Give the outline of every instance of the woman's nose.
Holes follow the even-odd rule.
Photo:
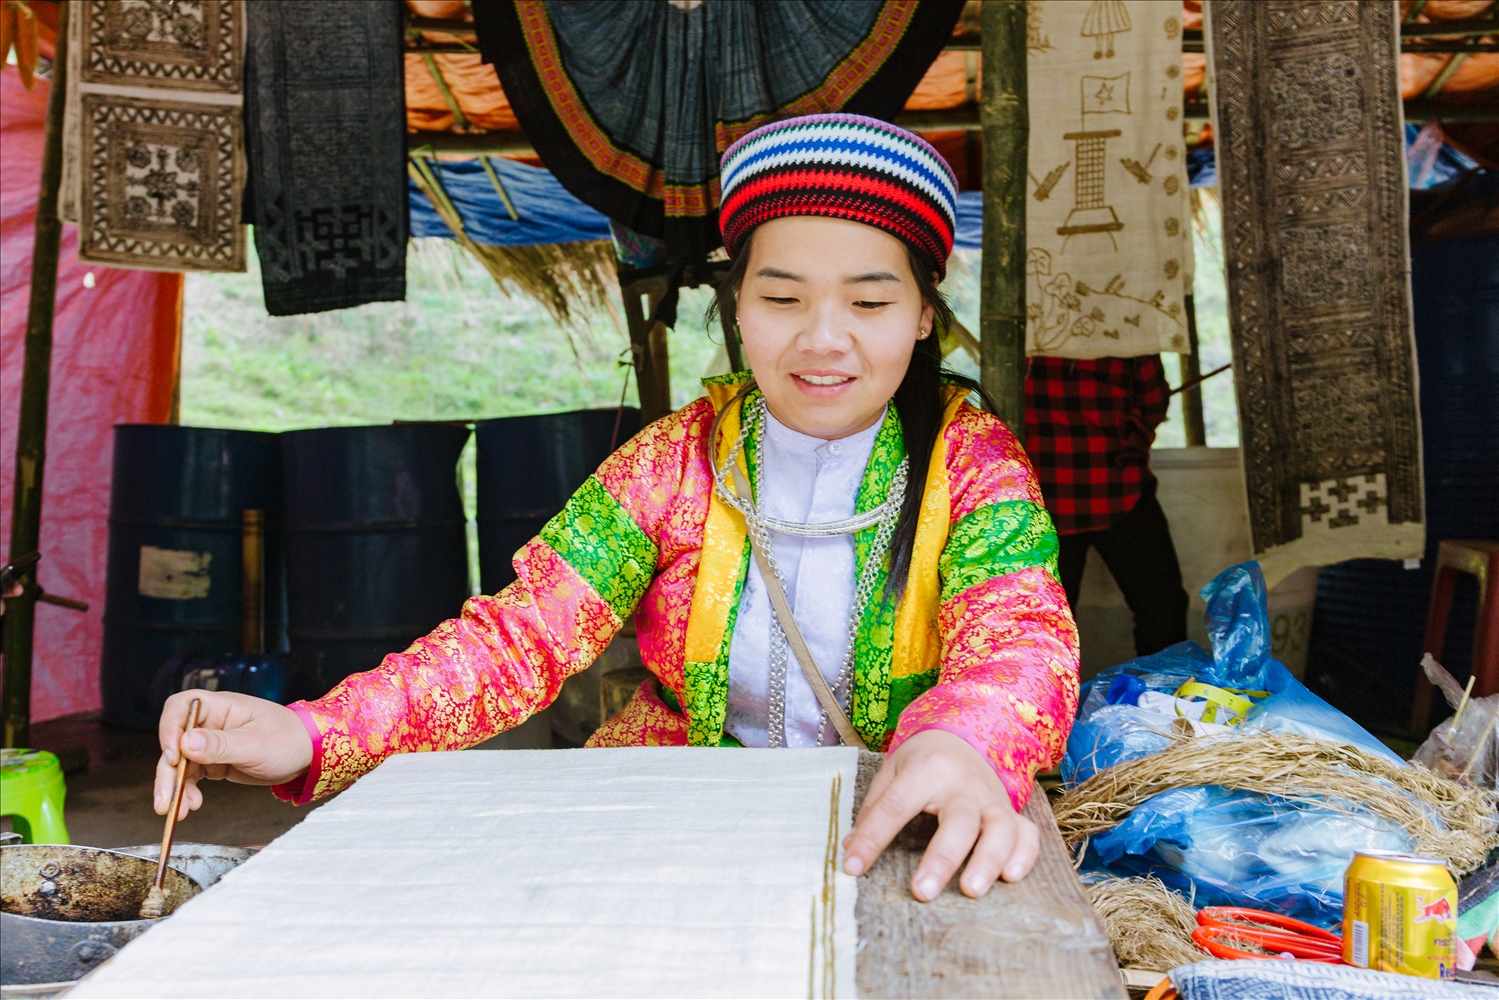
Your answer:
[[[797,345],[802,352],[821,356],[840,354],[849,350],[852,340],[845,317],[839,309],[824,308],[814,311],[810,318],[810,322],[799,337]]]

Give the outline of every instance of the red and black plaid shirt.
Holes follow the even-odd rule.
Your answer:
[[[1085,360],[1031,357],[1026,386],[1026,447],[1059,535],[1104,530],[1132,510],[1144,484],[1152,480],[1148,465],[1155,427],[1165,419],[1169,401],[1169,389],[1159,355]]]

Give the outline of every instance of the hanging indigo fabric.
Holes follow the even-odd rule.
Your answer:
[[[267,310],[271,315],[289,315],[350,307],[369,302],[404,300],[407,215],[402,7],[394,0],[282,0],[248,5],[247,87],[245,117],[250,174],[247,216],[254,226]]]
[[[1254,551],[1271,585],[1296,568],[1354,559],[1420,557],[1425,544],[1417,377],[1411,313],[1407,219],[1407,167],[1401,124],[1398,27],[1393,7],[1341,2],[1261,3],[1244,0],[1217,0],[1209,7],[1206,38],[1217,86],[1212,89],[1229,311],[1247,496]]]
[[[964,4],[959,0],[848,0],[835,4],[806,0],[747,3],[634,3],[621,0],[569,3],[497,0],[474,5],[475,27],[484,58],[492,64],[525,133],[549,169],[580,200],[636,232],[665,240],[670,257],[697,261],[722,243],[717,221],[719,157],[730,144],[762,124],[782,117],[839,111],[892,120],[949,38]]]

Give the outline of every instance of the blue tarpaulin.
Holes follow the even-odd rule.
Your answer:
[[[488,157],[489,162],[520,219],[513,222],[495,186],[479,159],[460,161],[437,161],[438,174],[445,190],[462,217],[467,236],[478,243],[499,246],[528,246],[610,239],[609,219],[566,191],[550,171],[500,157]],[[410,236],[453,238],[452,232],[414,182],[409,180]]]
[[[469,237],[479,243],[502,246],[522,246],[610,239],[609,219],[569,194],[549,171],[500,157],[489,157],[489,161],[520,219],[513,222],[495,186],[479,159],[438,162],[442,184],[462,216]],[[1442,187],[1476,165],[1467,156],[1440,141],[1440,132],[1423,133],[1416,125],[1407,124],[1407,144],[1413,188]],[[982,249],[982,192],[966,191],[959,193],[955,249],[978,250]],[[410,235],[451,238],[452,234],[414,182],[410,182]],[[1192,187],[1214,186],[1217,182],[1213,149],[1194,150],[1188,154],[1188,171]]]

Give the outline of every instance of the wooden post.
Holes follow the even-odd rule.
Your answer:
[[[1207,445],[1201,387],[1199,383],[1181,392],[1186,446],[1191,447],[1203,447]],[[1193,294],[1187,294],[1184,301],[1188,329],[1190,353],[1182,357],[1182,384],[1190,384],[1201,376],[1201,367],[1198,335]]]
[[[54,318],[61,225],[57,212],[62,164],[62,132],[66,86],[68,20],[70,4],[60,4],[59,25],[45,121],[45,133],[35,231],[17,434],[16,463],[9,553],[12,558],[38,550]],[[5,617],[3,689],[0,693],[0,734],[7,749],[28,746],[35,605],[38,593],[34,569],[26,576],[24,596],[7,602]]]
[[[1026,212],[1029,118],[1028,111],[1026,10],[1024,0],[989,0],[982,7],[982,98],[980,116],[983,138],[983,251],[980,312],[981,382],[998,407],[998,416],[1024,441],[1026,316],[1025,311]]]
[[[651,315],[667,290],[667,278],[659,276],[629,281],[621,280],[621,293],[630,336],[640,405],[642,426],[672,412],[669,378],[667,332],[663,324],[651,322]]]
[[[264,540],[265,526],[264,511],[259,509],[244,509],[242,515],[242,653],[259,654],[264,652]]]

